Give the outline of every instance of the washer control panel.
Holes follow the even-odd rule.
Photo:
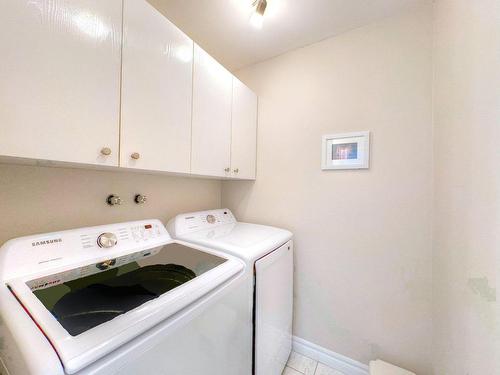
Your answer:
[[[137,242],[143,241],[147,241],[149,239],[157,237],[161,235],[161,232],[159,226],[154,224],[143,224],[145,225],[140,225],[134,226],[130,228],[132,236],[133,239]]]
[[[197,231],[209,229],[223,225],[232,224],[237,222],[231,211],[227,209],[216,209],[218,210],[202,211],[179,215],[170,221],[168,225],[169,233],[175,236],[179,236]]]
[[[172,239],[161,222],[155,219],[105,225],[23,237],[11,240],[2,247],[3,257],[0,261],[0,279],[7,280],[26,275],[51,274],[53,269],[63,269],[70,266],[81,264],[96,264],[95,269],[106,269],[119,264],[123,256],[147,249],[151,250],[172,242]]]
[[[127,226],[120,227],[116,230],[112,232],[94,233],[87,233],[80,235],[82,247],[86,249],[94,248],[109,249],[115,247],[117,244],[126,242],[141,243],[158,237],[162,235],[162,231],[159,225],[153,222],[145,222],[147,223],[134,224]]]

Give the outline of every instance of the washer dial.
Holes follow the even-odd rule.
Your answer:
[[[115,234],[107,232],[108,233],[102,233],[97,239],[97,244],[102,248],[110,248],[116,245],[117,243],[117,238]]]

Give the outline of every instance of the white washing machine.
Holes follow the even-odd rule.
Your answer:
[[[254,374],[259,375],[280,375],[284,368],[291,350],[292,340],[293,292],[293,250],[292,233],[282,229],[261,225],[237,222],[229,209],[219,209],[179,215],[170,221],[167,226],[169,232],[173,237],[191,244],[206,246],[243,259],[252,273],[248,275],[248,281],[254,289],[251,303],[254,311],[253,323],[254,329]]]
[[[147,220],[30,236],[9,241],[0,250],[0,373],[8,375],[118,374],[123,375],[154,374],[198,375],[203,374],[252,374],[252,330],[247,326],[252,317],[246,296],[250,293],[246,278],[246,265],[241,259],[204,247],[172,239],[159,220]]]

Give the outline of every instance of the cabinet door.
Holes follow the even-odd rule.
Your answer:
[[[122,7],[122,0],[74,0],[54,1],[50,0],[28,1],[8,0],[2,2],[0,17],[0,49],[1,53],[0,84],[0,155],[7,156],[92,164],[118,165]]]
[[[193,43],[186,35],[144,0],[124,0],[124,32],[122,86],[121,150],[120,165],[124,167],[189,173],[190,168]]]
[[[231,158],[232,176],[236,178],[247,179],[255,179],[256,167],[256,148],[257,126],[257,96],[245,85],[237,79],[233,77],[232,127]]]
[[[195,174],[221,177],[230,176],[231,111],[232,99],[232,75],[221,65],[197,45],[195,45],[194,52],[193,100],[192,141],[192,157],[191,172]]]

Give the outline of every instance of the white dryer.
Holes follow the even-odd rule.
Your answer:
[[[0,373],[14,375],[118,374],[123,375],[154,374],[197,375],[201,374],[250,375],[252,371],[252,330],[247,326],[251,318],[247,298],[249,288],[246,282],[246,265],[239,258],[204,247],[172,239],[161,222],[156,219],[29,236],[9,241],[0,250]]]
[[[253,298],[254,352],[254,375],[280,375],[284,368],[291,350],[292,340],[293,294],[293,250],[292,233],[286,230],[268,226],[238,222],[229,209],[219,209],[179,215],[168,222],[167,229],[174,238],[193,244],[210,247],[231,255],[238,256],[246,262],[248,268],[253,270],[248,281],[254,288]]]

